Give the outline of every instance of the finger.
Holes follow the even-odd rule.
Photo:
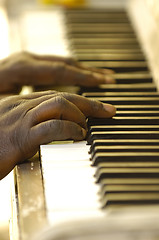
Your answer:
[[[116,74],[114,73],[116,72],[111,69],[99,69],[90,67],[89,70],[96,72],[102,73],[105,74],[111,75]],[[115,81],[115,80],[114,79],[114,81]]]
[[[45,85],[49,84],[58,85],[70,85],[89,86],[96,86],[100,84],[113,83],[114,83],[114,79],[111,76],[96,72],[91,72],[93,71],[83,69],[60,62],[52,63],[45,61],[32,61],[32,63],[31,67],[27,66],[25,70],[25,72],[21,73],[23,78],[28,83],[26,84],[39,85]]]
[[[59,96],[57,95],[56,97],[49,99],[43,102],[29,111],[28,112],[27,114],[30,114],[31,118],[30,118],[33,125],[37,124],[38,123],[53,119],[69,120],[78,124],[82,127],[86,129],[86,122],[85,115],[72,103],[67,100],[61,96]]]
[[[85,64],[81,64],[81,63],[76,61],[76,64],[73,66],[76,66],[82,69],[88,70],[101,73],[104,74],[111,74],[109,75],[114,74],[116,73],[111,69],[102,69],[91,67],[87,67],[83,65]]]
[[[74,84],[82,86],[96,86],[102,84],[114,83],[115,81],[113,77],[112,76],[101,73],[98,71],[92,71],[86,68],[82,69],[76,67],[70,66],[65,66],[64,77],[66,79],[68,79],[72,84],[74,81]]]
[[[30,54],[32,57],[33,58],[40,61],[44,61],[55,62],[62,62],[70,65],[77,66],[78,62],[74,59],[71,57],[65,57],[54,55],[39,55],[31,53]]]
[[[50,120],[45,122],[44,122],[37,125],[31,128],[30,137],[31,135],[31,141],[33,141],[37,145],[50,143],[51,141],[62,140],[72,139],[73,140],[81,140],[85,138],[86,136],[86,131],[77,124],[73,122],[64,120]]]
[[[54,56],[50,55],[39,55],[31,53],[30,53],[33,58],[40,61],[46,61],[55,62],[55,61],[67,63],[69,65],[70,65],[83,69],[87,70],[101,73],[106,74],[114,74],[115,72],[113,70],[109,69],[103,69],[91,68],[91,67],[89,68],[78,62],[78,61],[71,57],[65,57],[53,55]]]
[[[77,106],[83,114],[87,117],[107,118],[109,118],[115,115],[116,111],[116,109],[113,105],[109,104],[102,103],[98,101],[96,101],[92,99],[85,98],[85,97],[73,94],[65,93],[61,93],[62,96]]]
[[[58,93],[53,91],[46,91],[46,92],[27,94],[29,95],[22,95],[24,96],[17,95],[5,98],[2,100],[0,101],[4,103],[3,105],[3,109],[1,106],[1,113],[9,112],[8,113],[8,115],[11,114],[13,119],[15,120],[23,113],[24,116],[28,110],[28,109],[32,109],[41,103],[50,99],[54,96],[58,95]]]

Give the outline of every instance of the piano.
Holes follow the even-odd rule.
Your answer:
[[[157,224],[159,209],[159,96],[158,91],[159,79],[159,34],[158,27],[159,9],[156,1],[136,0],[131,0],[126,8],[109,7],[105,8],[90,8],[59,10],[38,10],[41,14],[39,19],[33,20],[34,11],[22,16],[21,23],[25,31],[22,36],[21,49],[43,53],[52,45],[52,38],[59,44],[56,50],[62,51],[64,55],[70,54],[89,67],[110,68],[115,71],[116,84],[102,85],[96,88],[73,88],[78,93],[88,98],[92,98],[116,105],[117,113],[113,119],[88,119],[88,136],[85,142],[72,142],[68,141],[49,144],[40,146],[40,152],[31,159],[17,166],[14,170],[12,186],[12,214],[10,224],[10,233],[11,239],[22,240],[30,239],[44,228],[50,226],[56,228],[56,224],[80,221],[85,224],[88,219],[94,219],[95,224],[101,219],[106,221],[108,228],[113,234],[120,225],[124,237],[129,233],[129,238],[121,239],[131,239],[130,234],[130,226],[135,229],[137,234],[142,233],[139,239],[144,239],[144,232],[148,232],[153,240],[159,237],[159,228]],[[28,23],[32,22],[33,25],[40,21],[44,22],[45,18],[45,24],[52,23],[56,20],[56,24],[63,24],[59,31],[48,37],[46,46],[42,49],[33,32]],[[46,39],[41,35],[41,42],[44,43]],[[31,90],[36,91],[41,89],[37,87]],[[72,91],[72,88],[64,88],[68,91]],[[20,27],[15,24],[19,32]],[[117,236],[112,235],[115,240]]]

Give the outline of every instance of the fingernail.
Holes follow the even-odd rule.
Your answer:
[[[86,138],[87,131],[83,128],[82,127],[82,132],[83,138]]]
[[[104,108],[109,115],[111,117],[115,115],[116,113],[116,107],[110,104],[103,104]]]
[[[112,84],[116,83],[116,80],[111,76],[107,76],[109,75],[105,76],[105,82],[108,84]]]

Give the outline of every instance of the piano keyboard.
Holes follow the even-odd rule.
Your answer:
[[[80,94],[88,98],[91,98],[116,105],[117,113],[113,119],[88,119],[88,135],[87,142],[45,145],[41,146],[41,158],[48,219],[51,224],[64,221],[95,216],[105,217],[111,209],[118,209],[122,207],[151,206],[159,204],[159,95],[153,82],[145,57],[137,40],[133,29],[125,11],[119,10],[107,10],[84,9],[80,10],[67,10],[65,14],[68,38],[70,39],[70,47],[73,54],[79,61],[90,67],[105,68],[109,68],[115,71],[116,84],[104,85],[97,87],[88,88],[84,87],[80,89]]]

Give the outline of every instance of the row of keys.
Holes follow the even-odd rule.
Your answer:
[[[91,163],[95,169],[95,175],[96,181],[100,188],[99,194],[102,208],[106,208],[112,206],[147,204],[159,204],[159,96],[157,92],[147,65],[147,62],[135,36],[134,31],[129,20],[124,12],[114,12],[110,10],[106,12],[100,10],[96,12],[90,10],[82,11],[78,10],[76,13],[69,11],[67,12],[68,34],[71,39],[71,48],[78,60],[90,67],[105,68],[110,68],[116,71],[115,78],[117,84],[103,85],[96,88],[82,88],[80,93],[87,98],[97,100],[115,105],[117,109],[116,116],[111,119],[88,119],[88,135],[87,140],[90,145]]]

